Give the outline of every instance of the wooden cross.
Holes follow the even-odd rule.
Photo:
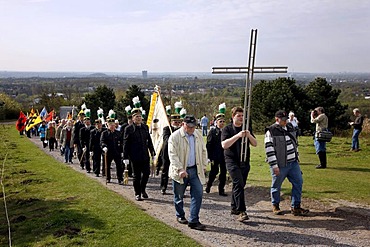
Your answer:
[[[281,66],[259,67],[254,67],[255,62],[255,58],[257,37],[257,29],[251,29],[251,35],[249,52],[248,67],[212,67],[212,74],[230,74],[241,73],[246,74],[246,82],[244,98],[244,103],[243,116],[247,115],[246,124],[244,120],[242,130],[249,130],[250,118],[251,95],[252,93],[252,84],[254,73],[287,73],[288,66]],[[242,139],[241,154],[240,158],[241,162],[246,162],[247,149],[246,140],[246,136]],[[247,108],[248,106],[248,112]]]

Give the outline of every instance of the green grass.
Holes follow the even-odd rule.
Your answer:
[[[55,160],[36,147],[24,136],[20,137],[13,125],[0,125],[0,155],[1,167],[5,164],[3,183],[5,187],[6,199],[11,226],[13,246],[165,246],[181,246],[185,243],[189,246],[200,246],[195,241],[185,236],[180,232],[151,217],[123,197],[107,189],[96,181],[88,178],[83,174],[76,172]],[[0,246],[8,246],[8,232],[4,206],[3,194],[1,189],[0,196]]]
[[[351,138],[340,138],[334,137],[330,143],[327,143],[327,151],[328,169],[314,169],[319,162],[313,143],[312,137],[299,137],[299,145],[300,163],[304,178],[303,193],[302,197],[317,199],[333,199],[337,200],[341,199],[369,205],[370,203],[370,138],[363,138],[360,134],[360,145],[362,150],[359,152],[353,152],[349,151],[351,144]],[[269,166],[264,160],[265,158],[263,136],[257,135],[258,145],[256,148],[251,147],[251,170],[247,184],[269,188],[271,181]],[[282,190],[286,195],[290,195],[291,185],[288,180],[284,181]]]

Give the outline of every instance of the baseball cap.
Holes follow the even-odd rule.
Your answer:
[[[286,121],[288,118],[288,116],[286,112],[282,110],[280,110],[276,112],[275,117],[276,117],[284,121]]]
[[[195,127],[196,125],[196,120],[194,116],[192,115],[186,115],[183,120],[183,122],[185,122],[188,127]]]

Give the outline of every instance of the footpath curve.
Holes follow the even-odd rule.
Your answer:
[[[230,197],[231,185],[226,186],[227,197],[219,197],[217,190],[217,186],[213,186],[210,194],[204,194],[200,217],[200,221],[207,226],[207,231],[199,231],[193,230],[184,225],[177,223],[173,203],[172,187],[169,183],[168,194],[162,195],[159,189],[160,177],[150,177],[147,188],[149,199],[142,201],[135,201],[131,177],[128,185],[118,185],[117,179],[112,179],[112,183],[106,185],[103,177],[95,177],[93,173],[87,173],[78,166],[78,161],[74,159],[74,164],[68,166],[77,171],[85,174],[91,179],[95,179],[107,188],[114,191],[129,200],[133,202],[150,215],[175,228],[192,238],[204,246],[304,246],[308,245],[319,246],[336,246],[340,247],[369,246],[370,240],[370,207],[342,201],[332,201],[324,203],[303,198],[303,205],[310,209],[310,215],[303,217],[295,217],[289,213],[289,200],[282,201],[281,206],[282,210],[286,210],[284,215],[276,216],[271,213],[271,205],[269,199],[269,192],[266,188],[252,187],[247,185],[246,192],[247,212],[250,218],[249,222],[241,223],[236,220],[237,216],[230,214]],[[39,138],[34,137],[30,139],[33,143],[60,162],[64,162],[64,158],[56,151],[49,152],[48,148],[43,149]],[[189,196],[185,200],[185,211],[187,217],[189,210]],[[115,170],[113,164],[112,175]]]

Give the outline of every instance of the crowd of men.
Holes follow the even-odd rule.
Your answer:
[[[220,104],[220,112],[215,115],[214,123],[207,135],[207,142],[203,138],[205,131],[196,130],[197,120],[193,115],[167,114],[170,125],[163,128],[163,145],[160,153],[156,154],[148,126],[143,121],[142,108],[135,108],[130,111],[128,122],[121,126],[114,117],[108,118],[105,124],[99,119],[95,120],[93,126],[89,117],[86,117],[83,111],[79,112],[77,122],[70,119],[63,119],[57,125],[53,120],[47,124],[44,120],[37,129],[44,148],[49,147],[50,151],[59,150],[65,159],[65,163],[73,163],[73,155],[77,159],[81,168],[98,176],[105,176],[106,182],[111,183],[111,165],[113,160],[116,167],[116,175],[119,184],[124,184],[125,177],[132,176],[135,200],[141,201],[149,197],[146,191],[146,187],[150,174],[150,165],[157,155],[158,162],[157,175],[161,169],[161,178],[158,186],[162,194],[166,194],[170,177],[172,182],[176,220],[182,224],[187,224],[190,228],[198,230],[206,230],[205,226],[200,223],[199,216],[202,202],[203,192],[210,193],[212,186],[218,174],[218,195],[227,197],[225,190],[227,172],[232,180],[231,201],[231,214],[238,215],[237,220],[242,222],[249,219],[247,212],[244,191],[250,168],[250,145],[257,146],[257,141],[251,128],[243,130],[244,110],[240,107],[234,107],[231,111],[231,122],[226,125],[225,113]],[[298,154],[297,128],[288,121],[293,115],[279,110],[275,115],[275,122],[266,129],[264,142],[266,154],[266,160],[269,164],[272,178],[271,193],[272,212],[276,215],[281,215],[280,202],[280,192],[283,181],[287,178],[292,185],[291,211],[293,215],[298,216],[306,215],[309,211],[301,207],[301,199],[303,180]],[[321,128],[327,128],[327,119],[322,108],[316,108],[318,115],[312,114],[312,123],[316,123],[317,131]],[[316,150],[320,160],[320,165],[316,168],[326,168],[326,144],[315,139]],[[185,218],[184,204],[185,190],[190,186],[190,208],[189,217]],[[205,176],[206,170],[210,163],[210,171],[207,182]],[[354,145],[353,149],[358,149],[358,140]],[[356,126],[361,119],[351,124]],[[359,117],[358,110],[353,112]]]

